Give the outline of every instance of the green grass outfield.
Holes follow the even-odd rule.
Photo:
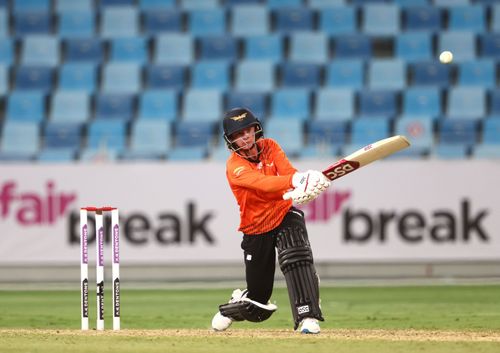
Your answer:
[[[321,289],[322,307],[325,318],[320,335],[302,335],[292,330],[292,322],[286,289],[277,287],[272,299],[280,308],[268,321],[259,324],[247,323],[235,323],[228,331],[221,333],[211,332],[210,321],[219,304],[228,299],[233,289],[147,290],[122,289],[122,330],[116,333],[109,329],[111,322],[110,292],[106,292],[106,332],[80,332],[80,291],[59,290],[43,291],[34,290],[26,291],[0,290],[0,353],[35,352],[45,353],[70,352],[238,352],[313,352],[317,353],[366,352],[374,353],[391,352],[454,352],[500,353],[500,285],[443,285],[437,286],[366,287],[330,287]],[[91,296],[91,327],[95,327],[95,297]]]

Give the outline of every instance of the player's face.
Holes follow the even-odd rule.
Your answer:
[[[247,128],[246,128],[231,135],[232,140],[237,146],[239,150],[249,150],[254,147],[255,143],[255,126],[251,126]]]

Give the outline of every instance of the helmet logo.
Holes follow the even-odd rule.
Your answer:
[[[245,118],[247,114],[246,112],[242,114],[234,117],[229,118],[234,121],[239,121]]]

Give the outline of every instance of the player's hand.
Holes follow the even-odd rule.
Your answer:
[[[292,180],[292,184],[294,189],[298,189],[307,194],[316,194],[321,192],[325,190],[330,184],[330,182],[321,172],[313,170],[309,170],[303,173],[298,172],[293,175]]]
[[[285,200],[292,199],[295,203],[300,204],[304,204],[311,201],[316,198],[319,194],[328,188],[330,184],[330,182],[320,171],[310,170],[304,173],[295,173],[292,179],[292,184],[294,187],[294,189],[284,194],[283,197]]]
[[[295,203],[299,205],[308,203],[309,202],[315,199],[319,194],[320,193],[310,193],[308,194],[297,188],[287,192],[283,195],[283,199],[286,200],[290,199]]]

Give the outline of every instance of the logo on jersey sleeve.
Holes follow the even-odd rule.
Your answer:
[[[238,166],[240,167],[236,167],[233,171],[233,173],[235,176],[239,176],[242,173],[245,168],[242,166]]]

